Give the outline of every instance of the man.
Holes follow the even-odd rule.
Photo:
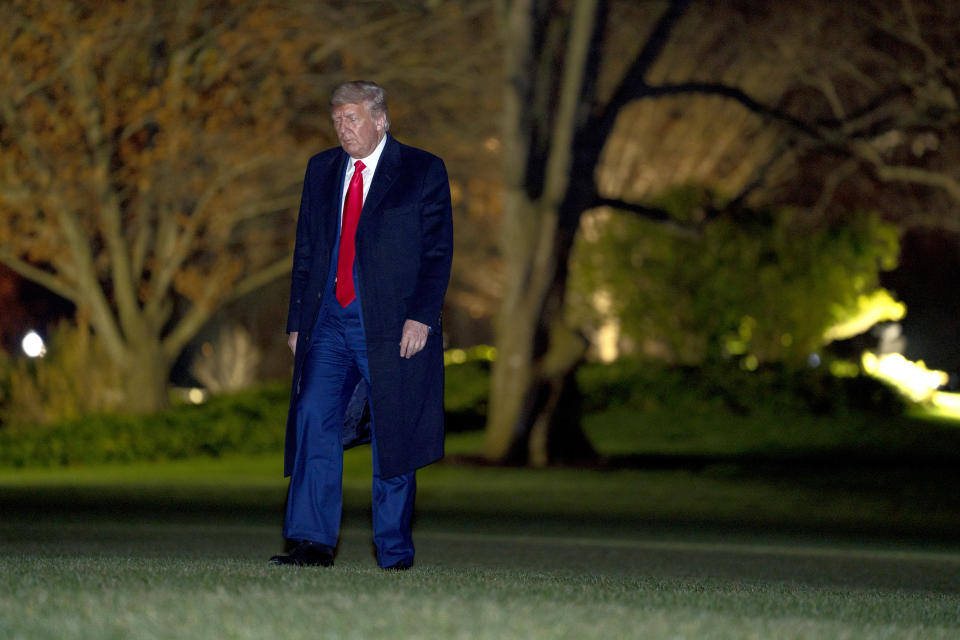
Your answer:
[[[296,543],[288,555],[272,556],[272,564],[331,566],[339,534],[342,500],[343,419],[348,406],[366,397],[369,411],[373,462],[372,511],[378,565],[385,569],[409,569],[414,559],[411,524],[415,490],[415,470],[443,456],[443,360],[441,334],[441,312],[452,261],[452,219],[449,186],[443,161],[427,152],[398,143],[389,133],[389,117],[383,89],[371,82],[355,81],[336,87],[331,98],[332,119],[340,145],[312,157],[307,166],[297,226],[287,330],[294,357],[294,376],[286,431],[285,476],[291,476],[283,536]]]

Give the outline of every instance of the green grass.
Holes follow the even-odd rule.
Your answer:
[[[418,566],[407,574],[387,574],[372,568],[365,530],[347,529],[333,570],[275,568],[262,561],[276,531],[255,526],[80,524],[39,530],[49,535],[27,553],[16,553],[7,542],[0,560],[0,633],[7,638],[364,638],[387,637],[448,638],[595,638],[886,637],[951,638],[958,632],[960,556],[903,551],[842,549],[728,542],[690,542],[422,533]],[[66,548],[52,543],[63,538],[71,540]]]
[[[0,470],[0,638],[779,638],[960,638],[960,478],[952,426],[897,420],[790,418],[789,431],[769,417],[686,414],[681,420],[662,409],[641,413],[622,408],[588,417],[589,435],[612,465],[598,468],[500,469],[449,462],[428,467],[418,474],[415,569],[400,575],[376,569],[369,526],[369,448],[346,453],[344,529],[334,569],[273,568],[264,561],[279,549],[284,487],[279,454],[230,456],[149,463]],[[448,437],[448,452],[469,455],[479,450],[483,434],[465,431]]]
[[[363,463],[357,451],[347,468],[347,513],[336,565],[332,570],[272,568],[264,560],[278,549],[283,490],[273,458],[237,458],[109,468],[4,473],[0,478],[0,638],[620,638],[840,638],[953,638],[960,632],[960,553],[955,544],[896,538],[877,531],[864,538],[837,532],[839,511],[854,509],[843,521],[856,525],[856,500],[789,491],[769,484],[683,472],[524,471],[438,466],[421,473],[416,527],[417,566],[406,575],[379,572],[371,552]],[[773,527],[779,514],[797,529]],[[794,508],[811,518],[799,524]]]

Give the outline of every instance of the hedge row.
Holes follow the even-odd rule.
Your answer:
[[[738,414],[796,414],[841,415],[852,413],[870,413],[890,416],[904,413],[907,403],[896,391],[879,380],[865,376],[839,377],[830,374],[825,368],[793,370],[775,366],[769,366],[750,372],[722,364],[693,367],[662,367],[638,360],[625,359],[609,365],[586,364],[577,371],[577,379],[583,398],[583,410],[588,413],[623,406],[643,411],[672,407],[685,411],[703,413],[724,412]]]
[[[289,385],[283,382],[213,398],[205,404],[178,406],[151,416],[96,415],[48,426],[28,428],[0,428],[0,467],[46,466],[174,459],[235,453],[282,451]],[[896,416],[904,410],[899,396],[880,383],[868,378],[837,378],[815,371],[791,372],[773,369],[750,373],[716,369],[659,368],[642,362],[625,360],[612,365],[585,365],[576,376],[583,396],[583,408],[586,414],[624,405],[643,412],[668,407],[689,412],[778,413],[830,413],[864,411]],[[484,427],[489,389],[489,362],[475,361],[446,366],[446,403],[448,431],[458,431]]]
[[[217,396],[202,405],[183,405],[149,416],[115,415],[94,415],[49,425],[26,428],[0,427],[0,467],[44,466],[179,459],[200,456],[215,457],[230,453],[257,453],[283,450],[289,383],[277,382],[245,391]],[[481,428],[485,417],[489,380],[489,362],[472,361],[446,367],[448,427],[451,431]]]
[[[199,455],[217,456],[227,453],[250,453],[281,450],[283,442],[288,386],[277,383],[242,392],[216,397],[201,405],[183,405],[149,416],[95,415],[42,427],[0,429],[0,465],[17,467],[126,462],[137,460],[164,460],[193,457]]]

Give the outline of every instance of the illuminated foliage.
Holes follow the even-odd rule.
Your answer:
[[[114,411],[122,408],[125,397],[121,394],[123,373],[113,366],[106,354],[102,343],[82,320],[78,326],[64,320],[51,333],[45,357],[29,359],[0,356],[0,422],[4,427],[29,428],[60,420],[77,418],[90,413]]]
[[[663,225],[654,225],[628,213],[603,210],[586,217],[572,264],[571,314],[589,326],[598,327],[616,317],[623,333],[642,352],[683,363],[700,363],[708,360],[735,359],[748,369],[765,362],[800,363],[831,339],[826,331],[863,313],[865,301],[891,301],[893,312],[903,311],[878,284],[878,273],[895,267],[898,250],[897,230],[864,212],[826,226],[811,227],[791,209],[721,215],[702,224],[699,231],[678,233]],[[680,219],[689,218],[697,200],[686,195],[675,195],[668,200],[686,204],[676,213]],[[602,304],[597,304],[597,291],[605,292]]]

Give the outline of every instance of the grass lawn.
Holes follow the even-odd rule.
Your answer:
[[[375,569],[368,521],[369,449],[349,451],[345,464],[346,519],[336,564],[331,570],[270,567],[265,559],[279,550],[284,486],[279,455],[56,469],[0,470],[0,638],[794,638],[960,638],[960,510],[957,467],[932,456],[920,467],[883,456],[839,464],[840,457],[815,448],[730,446],[730,438],[694,446],[691,435],[664,436],[663,446],[625,444],[603,417],[589,426],[595,442],[609,455],[650,454],[638,464],[596,469],[496,469],[449,463],[431,466],[418,474],[417,565],[408,573],[390,574]],[[461,433],[449,436],[451,454],[476,452],[480,435]]]

